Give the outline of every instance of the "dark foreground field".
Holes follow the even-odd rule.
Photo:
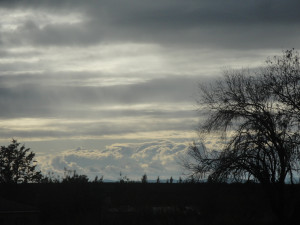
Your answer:
[[[80,224],[85,225],[103,224],[107,225],[114,224],[141,224],[146,225],[159,224],[180,225],[184,224],[219,225],[236,225],[274,224],[275,218],[270,209],[269,202],[258,184],[174,184],[110,183],[87,183],[85,184],[35,184],[4,186],[0,186],[1,191],[0,204],[0,224],[38,224],[73,225]],[[297,208],[299,201],[300,186],[296,186],[293,192],[293,206]],[[298,221],[297,209],[293,220]]]

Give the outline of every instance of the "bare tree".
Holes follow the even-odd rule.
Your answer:
[[[282,221],[284,220],[284,185],[286,181],[293,183],[295,173],[299,172],[300,140],[299,130],[300,124],[300,75],[298,55],[294,50],[288,50],[280,57],[276,57],[267,61],[266,67],[253,71],[249,70],[225,71],[223,78],[209,85],[200,85],[201,98],[199,103],[207,119],[200,126],[199,132],[202,143],[190,145],[189,153],[190,159],[184,161],[184,167],[190,171],[190,176],[196,178],[209,177],[209,180],[218,182],[232,180],[237,181],[246,180],[253,180],[262,184],[272,201],[273,209]],[[219,141],[224,142],[223,147],[217,151],[208,150],[204,144],[207,135],[215,134]]]
[[[294,116],[300,121],[300,88],[299,90],[300,82],[300,73],[299,54],[293,49],[284,51],[284,56],[280,57],[275,56],[271,59],[267,59],[267,66],[264,68],[263,73],[265,80],[269,83],[266,83],[269,87],[276,98],[283,106],[280,110],[285,111],[289,113],[294,113]]]
[[[19,183],[38,182],[41,180],[42,176],[41,172],[36,169],[36,162],[34,159],[36,153],[30,152],[30,148],[25,148],[25,145],[20,146],[20,143],[17,142],[17,140],[12,140],[12,143],[6,147],[7,146],[1,146],[0,151],[0,183]]]

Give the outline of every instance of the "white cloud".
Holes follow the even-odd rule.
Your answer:
[[[56,155],[48,155],[40,156],[37,158],[40,167],[45,174],[48,171],[53,171],[57,173],[63,174],[64,168],[76,170],[79,173],[88,175],[92,180],[96,175],[100,176],[104,174],[104,178],[108,179],[117,180],[120,172],[133,180],[139,180],[144,173],[147,173],[149,179],[155,179],[158,175],[162,178],[177,177],[181,176],[181,168],[178,162],[179,156],[185,154],[190,143],[179,143],[172,141],[163,140],[141,143],[121,143],[108,146],[104,149],[87,149],[80,147],[73,150],[66,150]]]
[[[0,23],[0,27],[2,31],[7,32],[12,32],[25,25],[29,26],[28,22],[34,21],[33,26],[37,26],[40,30],[41,29],[48,25],[55,24],[57,25],[62,24],[70,24],[68,25],[81,23],[84,21],[84,17],[80,13],[68,12],[64,11],[64,13],[56,13],[43,10],[30,8],[24,9],[10,9],[0,8],[0,13],[2,17]]]

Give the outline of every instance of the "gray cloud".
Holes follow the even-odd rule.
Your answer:
[[[104,106],[107,105],[111,106],[120,104],[129,105],[127,104],[159,103],[163,105],[167,103],[175,103],[177,104],[190,102],[192,104],[195,98],[192,94],[191,89],[196,92],[198,77],[186,79],[186,77],[168,77],[160,79],[154,79],[146,82],[128,85],[119,85],[99,87],[87,86],[59,86],[60,78],[57,84],[49,85],[49,77],[41,77],[33,75],[21,76],[9,76],[0,78],[0,98],[1,116],[6,118],[20,116],[18,117],[38,116],[36,117],[56,115],[60,114],[69,116],[72,110],[77,111],[77,115],[82,116],[82,113],[86,113],[95,114],[90,107],[96,107],[100,105]],[[126,114],[126,110],[118,112],[125,115],[139,113],[134,110],[128,109]],[[159,109],[154,109],[150,112],[144,111],[145,115],[158,115]],[[52,77],[52,82],[56,77]],[[7,104],[12,102],[15,104]]]
[[[283,2],[280,0],[259,0],[243,2],[236,0],[227,0],[225,5],[223,0],[203,1],[188,0],[184,1],[165,0],[158,2],[152,2],[132,0],[128,1],[109,1],[105,0],[99,1],[78,1],[74,0],[52,1],[46,0],[42,1],[34,0],[23,1],[17,0],[2,0],[0,4],[7,7],[28,7],[61,10],[66,10],[68,7],[73,10],[77,8],[82,10],[86,9],[88,14],[92,17],[123,18],[119,20],[115,19],[118,22],[124,22],[130,24],[134,24],[157,21],[166,22],[176,24],[177,21],[182,21],[180,24],[192,26],[191,24],[202,22],[230,23],[235,22],[237,23],[252,22],[276,21],[299,22],[299,15],[297,10],[300,5],[298,1],[288,0]],[[138,20],[132,19],[137,18]]]
[[[135,84],[106,86],[85,86],[75,85],[72,79],[82,80],[82,74],[76,74],[60,78],[60,75],[49,74],[39,75],[34,74],[4,75],[0,77],[0,104],[1,110],[0,117],[5,127],[0,133],[2,138],[20,137],[25,138],[61,138],[107,136],[143,132],[175,131],[180,132],[195,130],[197,113],[192,106],[195,96],[191,96],[191,90],[196,91],[198,77],[170,76],[159,79],[154,79]],[[18,125],[11,126],[8,121],[19,118]],[[86,79],[100,76],[92,73],[86,75]],[[34,123],[34,117],[42,125],[34,126],[29,124]],[[22,118],[33,118],[29,123],[22,121]],[[74,85],[66,86],[62,83],[68,81]],[[24,123],[29,125],[21,125]]]
[[[211,1],[162,1],[158,3],[133,1],[86,1],[82,2],[64,1],[42,1],[42,3],[31,1],[24,3],[17,1],[12,2],[10,7],[21,7],[43,10],[50,13],[57,9],[57,13],[64,14],[74,12],[82,13],[85,20],[77,24],[50,24],[42,28],[38,28],[34,21],[27,21],[15,31],[7,36],[7,40],[23,43],[45,45],[87,45],[106,42],[116,42],[125,41],[130,42],[159,43],[163,45],[178,44],[182,47],[191,45],[200,47],[207,46],[213,47],[245,49],[254,48],[272,48],[299,47],[299,32],[296,28],[300,22],[300,17],[297,10],[300,6],[299,2],[290,0],[283,2],[279,0],[274,1],[260,0],[243,2],[234,0],[224,2],[219,0]],[[5,0],[2,5],[10,5]]]

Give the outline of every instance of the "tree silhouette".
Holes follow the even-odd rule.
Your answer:
[[[146,173],[142,176],[141,181],[141,182],[145,184],[146,183],[148,183],[148,181]]]
[[[125,175],[124,177],[121,171],[120,173],[120,175],[119,182],[122,183],[127,183],[131,180]]]
[[[264,78],[268,82],[264,84],[268,86],[278,102],[282,104],[280,108],[277,106],[279,109],[285,113],[293,114],[293,119],[300,120],[300,91],[299,87],[300,77],[300,73],[299,54],[293,49],[291,50],[286,50],[284,57],[276,57],[267,60],[268,66],[263,70]]]
[[[156,183],[160,183],[160,180],[159,175],[156,180]]]
[[[96,176],[93,182],[96,183],[103,183],[103,179],[104,179],[103,175],[99,178],[100,177]]]
[[[184,161],[183,165],[191,172],[190,176],[197,178],[208,176],[211,182],[254,180],[262,184],[272,201],[273,209],[282,221],[284,220],[284,184],[288,179],[290,183],[294,183],[294,175],[299,169],[300,137],[299,133],[300,121],[300,70],[298,53],[292,49],[285,51],[282,56],[269,59],[265,67],[254,72],[249,70],[225,71],[223,78],[209,85],[200,85],[201,96],[199,102],[207,117],[205,121],[200,126],[200,139],[203,143],[191,145],[188,155],[192,157]],[[221,151],[209,151],[204,144],[208,134],[214,134],[223,145]]]
[[[181,177],[179,177],[178,183],[183,183],[183,181]]]
[[[0,183],[19,183],[38,182],[41,180],[42,176],[41,172],[36,169],[36,162],[34,159],[36,153],[30,152],[30,148],[25,148],[25,145],[20,146],[20,143],[13,139],[11,144],[7,146],[1,146],[0,151]]]
[[[88,177],[86,176],[88,175],[81,175],[77,174],[76,170],[69,170],[66,168],[64,168],[64,178],[62,179],[62,183],[88,183],[89,181]]]

